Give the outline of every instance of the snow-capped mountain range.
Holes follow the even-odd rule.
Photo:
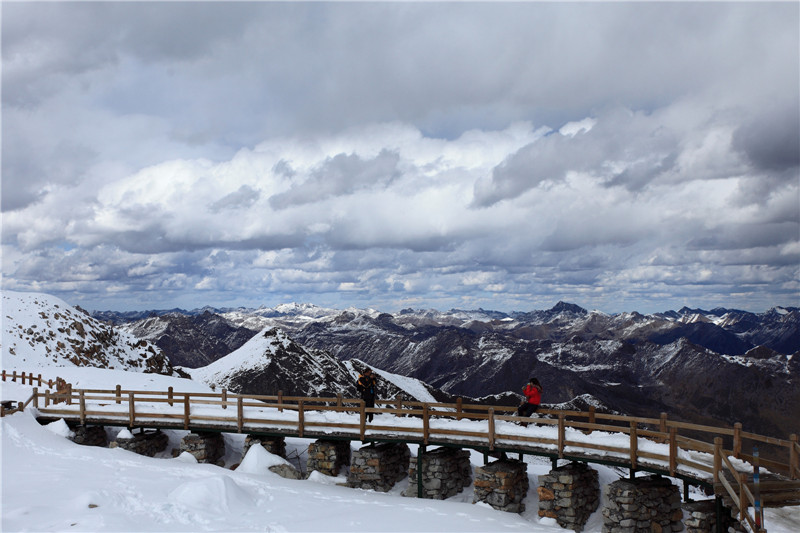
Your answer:
[[[744,424],[746,428],[783,438],[800,429],[800,387],[795,386],[799,378],[800,308],[779,306],[761,314],[729,309],[704,310],[687,308],[649,315],[633,312],[610,314],[584,309],[574,304],[560,302],[550,309],[513,313],[483,310],[405,310],[392,314],[369,309],[328,309],[308,304],[288,304],[272,308],[199,310],[180,313],[152,313],[150,330],[139,320],[121,326],[161,346],[187,346],[212,333],[201,323],[221,319],[251,336],[264,328],[278,328],[306,350],[319,350],[343,362],[353,359],[394,374],[415,378],[449,395],[476,398],[506,394],[505,401],[511,404],[530,375],[536,375],[545,385],[544,401],[553,405],[579,400],[634,415],[656,417],[665,411],[676,418],[699,423]],[[179,334],[191,342],[183,344],[178,337],[163,335],[155,324],[177,320],[192,316],[197,322],[192,329],[185,329]],[[212,354],[193,354],[206,359],[185,366],[201,366]],[[122,322],[122,316],[106,313],[103,318]],[[181,361],[188,361],[193,353],[181,351]]]
[[[122,346],[139,346],[144,352],[167,358],[178,368],[207,383],[238,392],[261,394],[342,394],[355,397],[354,379],[365,365],[375,368],[384,379],[383,393],[387,399],[402,394],[410,399],[423,399],[412,388],[443,402],[458,396],[471,400],[511,406],[530,375],[536,375],[544,385],[544,403],[579,406],[593,405],[637,416],[657,417],[663,411],[673,418],[697,423],[730,424],[742,422],[746,430],[783,438],[800,431],[800,359],[796,356],[800,342],[800,309],[789,307],[758,314],[720,308],[710,311],[689,308],[651,315],[632,312],[611,315],[562,302],[547,310],[508,314],[485,310],[465,311],[405,310],[391,315],[370,309],[331,310],[311,305],[289,304],[273,308],[148,312],[136,321],[118,313],[94,313],[95,321],[61,301],[45,295],[18,296],[14,313],[5,312],[15,306],[4,305],[3,365],[10,360],[20,369],[31,351],[72,364],[119,365],[146,359],[140,355],[109,356]],[[115,338],[111,348],[79,348],[79,340]],[[107,359],[85,360],[87,352],[104,354]],[[79,317],[86,339],[78,334],[75,317]],[[59,342],[71,350],[56,351]]]

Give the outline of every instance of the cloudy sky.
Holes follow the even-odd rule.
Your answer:
[[[2,2],[2,286],[7,289],[48,292],[90,309],[128,310],[177,307],[274,305],[294,301],[336,307],[528,310],[549,308],[560,299],[607,312],[725,306],[757,311],[800,303],[800,6],[797,2],[625,3],[526,2],[370,3],[289,2],[201,3]]]

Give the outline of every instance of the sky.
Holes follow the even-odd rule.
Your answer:
[[[406,308],[529,310],[549,308],[560,300],[607,312],[726,307],[756,311],[800,304],[800,5],[796,2],[418,2],[58,2],[2,2],[2,287],[49,293],[92,311],[275,305],[301,301],[328,307],[370,307],[390,312]]]

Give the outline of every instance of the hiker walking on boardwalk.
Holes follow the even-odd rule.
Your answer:
[[[519,407],[517,411],[518,416],[525,417],[529,417],[538,410],[541,400],[542,387],[537,378],[531,377],[528,384],[523,389],[523,394],[525,395],[526,399]],[[522,423],[523,426],[527,426],[527,423]]]
[[[373,408],[375,404],[375,400],[377,392],[376,385],[376,380],[372,371],[370,368],[366,368],[363,373],[359,377],[356,386],[367,408]],[[373,418],[373,413],[369,412],[367,416],[369,422],[372,422]]]

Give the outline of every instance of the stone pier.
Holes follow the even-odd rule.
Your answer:
[[[342,467],[350,465],[351,457],[350,441],[336,440],[317,440],[309,445],[308,450],[308,457],[306,466],[306,470],[309,475],[314,470],[326,475],[335,477],[339,475]]]
[[[286,458],[286,450],[285,437],[272,437],[252,435],[248,435],[244,441],[242,457],[243,459],[252,445],[260,444],[265,450],[274,455]]]
[[[736,519],[731,516],[731,512],[729,508],[723,506],[722,515],[722,527],[717,527],[716,503],[715,500],[705,500],[701,501],[691,502],[684,503],[682,507],[686,517],[684,521],[687,533],[728,533],[732,532],[743,533],[746,531],[742,525]]]
[[[76,434],[70,439],[77,444],[91,446],[106,447],[108,444],[108,439],[105,428],[102,426],[89,426],[80,425],[78,426],[69,428]]]
[[[122,438],[118,435],[116,439],[109,444],[110,449],[117,447],[128,450],[141,455],[152,457],[165,450],[168,444],[169,440],[167,435],[159,430],[153,431],[145,431],[133,433],[133,438]]]
[[[603,533],[665,533],[682,531],[684,527],[682,522],[683,514],[679,488],[666,478],[655,475],[630,480],[620,479],[606,486],[605,491],[607,502],[602,511],[603,519]]]
[[[469,451],[455,448],[446,448],[442,447],[422,454],[422,479],[422,497],[428,499],[446,499],[459,493],[472,482],[472,470]],[[417,497],[419,492],[418,479],[418,457],[411,457],[409,463],[409,485],[403,495],[410,497]]]
[[[205,432],[200,433],[190,433],[183,438],[180,445],[180,453],[187,452],[191,454],[201,463],[219,464],[225,454],[225,446],[223,437],[221,433]]]
[[[353,453],[347,485],[351,487],[369,489],[387,493],[399,481],[406,477],[408,473],[410,458],[410,451],[407,445],[403,443],[382,443],[365,446]]]
[[[473,503],[484,502],[496,509],[509,512],[520,513],[525,511],[525,506],[523,502],[529,487],[527,472],[527,464],[521,461],[506,459],[501,459],[484,466],[475,468],[474,494]]]
[[[597,471],[589,467],[584,463],[574,462],[567,465],[551,470],[549,474],[539,477],[539,486],[537,490],[539,498],[539,516],[554,518],[561,527],[579,532],[583,529],[590,516],[599,507],[600,491]]]

